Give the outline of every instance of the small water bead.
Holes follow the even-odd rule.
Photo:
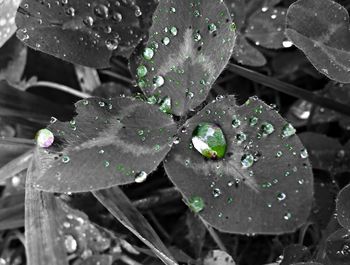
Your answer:
[[[135,175],[135,182],[137,183],[141,183],[145,181],[146,181],[148,174],[146,172],[143,171],[139,172],[139,173]]]
[[[213,188],[212,194],[214,198],[218,198],[221,194],[221,190],[219,188],[215,188],[214,190]]]
[[[217,31],[217,27],[214,23],[210,23],[208,26],[208,29],[210,33],[212,33],[216,31]]]
[[[112,15],[112,19],[117,22],[121,22],[123,18],[122,14],[118,12],[113,12]]]
[[[35,138],[36,142],[36,143],[39,147],[46,148],[50,147],[53,144],[54,140],[54,136],[52,132],[50,130],[46,129],[42,129],[38,131]]]
[[[309,157],[309,155],[307,149],[302,149],[300,153],[301,158],[305,159]]]
[[[158,88],[164,85],[165,81],[163,77],[161,76],[156,76],[155,78],[154,76],[153,82],[153,86],[156,88]]]
[[[73,17],[75,16],[75,9],[72,7],[70,7],[66,9],[66,14]]]
[[[200,41],[202,38],[201,34],[197,32],[197,33],[194,34],[193,37],[196,42]]]
[[[251,167],[254,163],[254,156],[251,154],[244,154],[241,159],[241,164],[243,168],[247,168]]]
[[[195,17],[199,17],[201,15],[199,10],[195,10],[193,13]]]
[[[264,136],[270,135],[271,134],[275,131],[274,127],[271,123],[265,122],[261,125],[261,131]]]
[[[83,21],[84,24],[89,27],[92,27],[94,23],[94,19],[90,16],[87,16]]]
[[[109,167],[110,163],[109,161],[104,161],[104,167],[107,167],[105,168]]]
[[[119,45],[119,42],[117,38],[110,38],[112,39],[107,39],[105,42],[105,44],[108,50],[112,51],[117,49]]]
[[[164,113],[171,114],[171,98],[169,97],[167,97],[163,99],[159,108],[160,111]]]
[[[196,196],[194,196],[190,198],[188,202],[189,207],[193,212],[197,213],[201,212],[204,208],[205,207],[205,203],[202,197]]]
[[[282,201],[286,199],[286,197],[287,197],[285,193],[278,193],[277,196],[278,201]]]
[[[245,133],[241,132],[242,133],[238,133],[236,136],[236,140],[237,138],[238,143],[241,143],[247,140],[247,135]]]
[[[176,8],[174,7],[170,7],[169,12],[172,13],[176,13]]]
[[[283,218],[286,220],[290,220],[292,216],[291,213],[286,213]]]
[[[282,135],[281,133],[282,138],[287,138],[292,136],[296,133],[296,129],[290,124],[289,123],[285,125],[282,130]]]
[[[234,116],[232,122],[232,126],[233,128],[237,128],[241,125],[241,121],[236,117],[238,116]]]
[[[231,31],[236,31],[237,27],[235,23],[233,21],[230,25],[230,27],[229,27]]]
[[[65,237],[64,244],[67,252],[71,254],[72,253],[74,253],[77,249],[78,245],[76,240],[75,239],[72,235],[66,235]]]
[[[135,15],[136,17],[140,17],[142,14],[142,12],[139,7],[135,9]]]
[[[165,37],[162,39],[162,43],[166,46],[170,43],[170,38],[169,37]]]
[[[205,157],[212,159],[223,158],[226,152],[227,145],[225,137],[220,127],[215,124],[209,123],[200,123],[193,132],[192,137],[192,143],[194,147],[199,153]]]
[[[70,157],[66,155],[65,154],[62,158],[62,162],[66,164],[70,162]]]
[[[258,118],[254,116],[250,118],[249,121],[249,125],[251,126],[255,126],[258,122]]]
[[[170,29],[170,33],[174,36],[176,36],[178,33],[178,29],[175,27],[171,27]]]
[[[143,52],[143,56],[145,60],[151,60],[153,58],[154,54],[154,53],[153,49],[149,48],[145,48]]]
[[[283,154],[282,151],[278,151],[276,154],[277,159],[278,158],[282,157]]]
[[[137,72],[137,76],[140,78],[145,77],[147,75],[148,71],[146,66],[144,65],[140,65],[139,67],[138,65]]]
[[[102,4],[99,4],[94,8],[94,12],[96,16],[102,18],[106,18],[108,17],[108,13],[109,11],[108,7]]]

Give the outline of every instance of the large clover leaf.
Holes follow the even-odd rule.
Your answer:
[[[57,121],[48,127],[55,137],[54,145],[46,149],[39,149],[39,156],[41,172],[36,181],[36,187],[42,190],[54,192],[74,192],[95,190],[122,184],[132,183],[145,177],[155,169],[169,151],[176,128],[175,124],[169,116],[159,111],[157,106],[147,104],[142,101],[126,98],[117,98],[110,100],[104,100],[96,98],[91,98],[76,103],[78,115],[71,121],[65,123]]]
[[[4,0],[0,2],[0,47],[2,47],[7,40],[14,34],[17,28],[15,22],[15,20],[16,12],[21,2],[21,0]]]
[[[81,0],[61,1],[49,0],[44,2],[38,1],[24,0],[20,7],[20,11],[17,13],[16,22],[19,28],[17,32],[17,37],[26,44],[32,48],[50,54],[67,61],[74,63],[97,68],[108,67],[110,58],[113,53],[120,55],[129,55],[140,41],[143,34],[142,26],[143,10],[135,2],[130,0],[124,1],[98,0],[90,1]]]
[[[167,158],[165,165],[166,171],[173,182],[182,193],[190,207],[211,225],[223,231],[239,233],[254,233],[275,234],[293,231],[305,222],[310,210],[313,196],[313,180],[311,167],[305,149],[296,135],[293,127],[282,119],[277,112],[258,99],[252,98],[245,104],[240,107],[236,106],[233,96],[208,105],[194,117],[187,121],[179,134],[180,143],[174,146],[174,149]],[[198,126],[202,124],[212,124],[206,134],[198,135]],[[205,157],[215,157],[210,155],[215,153],[217,158],[222,157],[222,159],[212,160]],[[198,136],[208,140],[207,144],[198,141]],[[223,140],[218,129],[220,127],[226,140]],[[207,145],[215,147],[210,152]],[[203,156],[195,149],[203,150]],[[223,153],[226,148],[226,154]]]
[[[350,83],[350,40],[349,15],[346,9],[336,2],[329,0],[299,0],[291,5],[288,10],[286,34],[295,45],[302,50],[316,69],[331,79],[345,83]]]
[[[226,65],[231,55],[235,42],[236,32],[227,8],[224,2],[219,0],[203,1],[192,0],[187,2],[175,0],[165,0],[160,2],[153,18],[153,25],[150,30],[148,43],[144,48],[141,56],[135,59],[136,63],[135,69],[138,80],[138,84],[147,96],[156,95],[171,98],[172,114],[181,115],[196,107],[205,100],[212,85]]]

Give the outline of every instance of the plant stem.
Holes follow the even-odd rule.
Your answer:
[[[294,97],[299,98],[311,102],[315,104],[338,112],[345,115],[350,116],[350,107],[346,105],[328,98],[321,96],[309,91],[302,89],[298,87],[284,82],[279,80],[272,77],[267,76],[252,70],[245,68],[235,64],[230,63],[227,69],[239,75],[258,83]]]
[[[221,250],[226,252],[227,254],[228,252],[228,251],[221,239],[217,233],[210,224],[208,224],[205,220],[200,217],[200,218],[205,226],[210,235],[214,241]]]
[[[133,83],[133,80],[127,77],[121,75],[117,73],[113,72],[109,70],[103,70],[99,72],[102,74],[107,75],[114,78],[125,82],[131,84]]]
[[[88,94],[80,91],[78,91],[70,87],[52,82],[46,81],[38,81],[38,82],[31,84],[30,88],[31,87],[37,86],[42,87],[47,87],[62,91],[70,94],[80,98],[88,98],[92,96]]]

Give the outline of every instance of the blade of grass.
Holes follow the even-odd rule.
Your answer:
[[[235,64],[230,63],[227,68],[230,71],[241,76],[258,83],[294,97],[306,100],[320,106],[336,111],[345,115],[350,116],[350,107],[346,105],[328,98],[323,97],[312,92],[305,90],[293,85],[284,82],[249,69],[240,66]]]
[[[33,156],[33,150],[30,150],[25,153],[12,160],[11,161],[0,168],[0,183],[13,176],[28,168],[30,163]]]
[[[116,186],[112,188],[93,192],[93,194],[108,211],[121,223],[127,228],[154,252],[165,264],[170,265],[176,265],[177,263],[172,256],[166,247],[162,242],[159,237],[145,218],[139,212],[132,204],[120,188]]]
[[[63,238],[60,233],[59,226],[56,216],[57,206],[57,201],[53,194],[38,191],[33,187],[38,168],[34,158],[28,170],[26,182],[25,209],[25,229],[26,247],[27,265],[68,265],[66,253],[64,246]]]

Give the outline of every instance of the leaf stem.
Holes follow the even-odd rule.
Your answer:
[[[127,77],[121,75],[117,73],[113,72],[109,70],[101,70],[100,73],[106,75],[107,75],[114,78],[125,82],[131,84],[133,83],[133,80]]]
[[[315,104],[338,112],[345,115],[350,116],[350,107],[346,105],[328,98],[318,95],[314,93],[276,79],[246,68],[240,66],[235,64],[230,63],[228,66],[228,70],[239,75],[258,83],[294,97],[302,99],[311,102]]]
[[[30,87],[36,87],[34,86],[43,87],[47,87],[62,91],[63,92],[65,92],[80,98],[88,98],[92,96],[88,94],[80,91],[78,91],[70,87],[52,82],[46,81],[39,81],[30,85]]]
[[[214,241],[221,250],[226,252],[227,254],[228,252],[228,251],[221,239],[217,233],[212,226],[208,224],[205,220],[200,217],[199,217],[202,221],[210,235]]]

